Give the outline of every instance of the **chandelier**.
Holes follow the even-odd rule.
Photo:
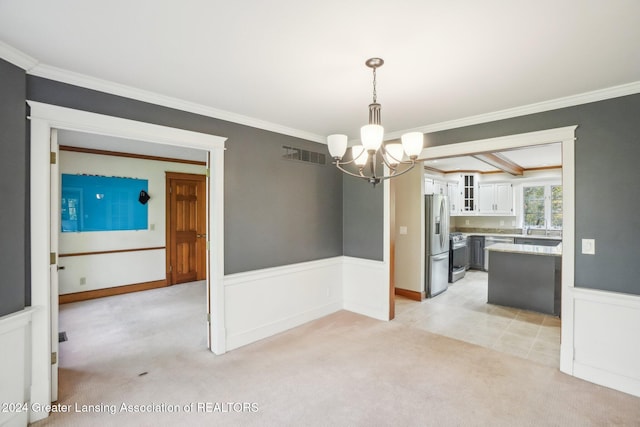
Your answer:
[[[423,134],[419,132],[410,132],[401,136],[402,143],[391,143],[383,144],[384,134],[384,129],[381,123],[381,104],[377,103],[376,80],[376,69],[382,66],[385,62],[380,58],[370,58],[365,63],[373,72],[373,101],[369,106],[369,124],[361,127],[361,145],[351,146],[351,160],[346,161],[342,160],[347,150],[348,139],[347,135],[341,134],[329,135],[327,139],[329,152],[337,168],[346,174],[366,180],[374,186],[384,180],[402,175],[414,167],[417,159],[423,148]],[[389,169],[389,175],[377,175],[376,169],[378,164],[385,164]],[[352,172],[343,167],[353,163],[357,168],[357,172]],[[405,160],[405,153],[409,160]]]

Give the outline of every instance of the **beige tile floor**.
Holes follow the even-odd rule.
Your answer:
[[[556,317],[487,303],[487,286],[488,278],[486,272],[469,270],[464,278],[449,286],[447,291],[433,298],[420,302],[413,301],[396,295],[396,320],[438,334],[517,356],[552,367],[559,367],[560,345],[560,319]]]

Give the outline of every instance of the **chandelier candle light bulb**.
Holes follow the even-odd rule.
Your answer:
[[[327,139],[329,153],[333,159],[333,163],[340,170],[346,174],[366,180],[374,186],[384,180],[399,176],[411,170],[415,165],[424,145],[424,135],[419,132],[412,132],[402,135],[400,143],[394,143],[384,144],[384,129],[381,124],[381,105],[377,103],[376,80],[376,69],[383,65],[384,61],[380,58],[371,58],[366,61],[366,66],[373,69],[373,101],[369,106],[369,124],[361,127],[361,144],[351,147],[352,160],[346,161],[342,160],[347,149],[348,143],[348,137],[343,134],[337,134],[329,135]],[[382,164],[386,165],[391,172],[387,175],[376,175],[376,163],[380,157]],[[342,167],[352,163],[358,168],[357,172],[352,172]],[[365,176],[364,169],[369,164],[370,174]],[[397,170],[400,165],[406,165],[405,169],[401,171]],[[410,160],[403,160],[406,155]],[[380,151],[381,156],[377,157]]]

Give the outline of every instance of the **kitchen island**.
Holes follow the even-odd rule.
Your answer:
[[[561,290],[561,267],[562,245],[547,246],[499,243],[486,248],[490,251],[488,281],[488,303],[524,309],[559,316],[560,312]]]

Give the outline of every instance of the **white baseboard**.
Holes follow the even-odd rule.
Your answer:
[[[224,277],[226,345],[228,351],[284,331],[335,312],[342,308],[342,284],[340,279],[342,270],[342,257],[332,258],[229,275]]]
[[[573,342],[563,342],[564,346],[573,346],[571,370],[576,377],[640,397],[640,341],[640,296],[580,288],[572,288],[567,296],[573,306]]]
[[[27,307],[21,311],[0,317],[0,348],[4,349],[0,353],[0,377],[2,381],[0,388],[0,402],[14,406],[0,409],[0,426],[27,426],[29,419],[29,398],[25,392],[30,389],[31,373],[31,325],[33,309]]]
[[[384,262],[348,257],[343,257],[343,269],[342,273],[343,289],[343,309],[350,311],[380,320],[389,320],[389,271],[388,264]]]

